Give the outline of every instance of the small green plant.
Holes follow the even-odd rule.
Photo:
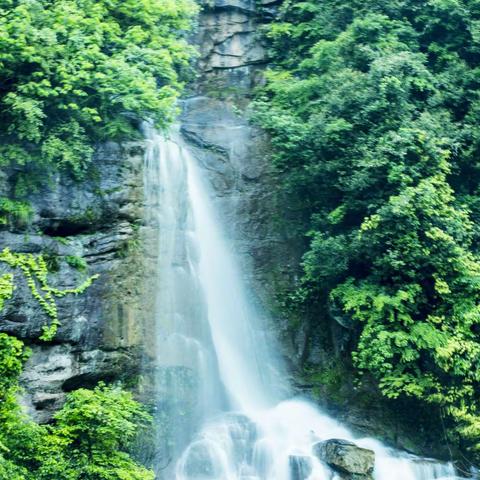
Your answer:
[[[325,394],[329,400],[339,403],[345,399],[345,388],[346,381],[351,375],[351,373],[344,364],[338,361],[335,361],[321,368],[305,366],[303,378],[306,383],[312,385],[312,393],[315,398],[319,400],[324,399]]]
[[[60,268],[59,257],[59,256],[52,252],[48,251],[41,254],[45,262],[49,272],[52,273],[58,272]]]
[[[70,255],[65,257],[65,260],[68,265],[80,271],[84,271],[86,270],[88,265],[84,258],[72,255]]]
[[[83,211],[69,217],[67,221],[73,225],[84,226],[90,226],[98,224],[101,220],[101,216],[100,212],[89,207]]]
[[[26,202],[13,200],[5,197],[0,197],[0,225],[5,225],[9,224],[18,225],[22,225],[26,224],[29,220],[32,214],[32,210],[30,205]]]
[[[53,237],[56,241],[63,245],[69,245],[70,243],[70,239],[66,237],[56,236],[57,237]]]
[[[4,304],[6,300],[12,298],[13,293],[14,289],[13,280],[13,276],[11,273],[7,273],[0,276],[0,310],[2,309]]]
[[[135,236],[135,237],[125,241],[120,245],[118,251],[117,249],[116,256],[119,258],[125,258],[132,254],[133,252],[137,251],[140,245],[140,243],[139,239]]]

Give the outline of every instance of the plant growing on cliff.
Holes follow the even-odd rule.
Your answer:
[[[344,318],[353,330],[351,347],[354,363],[360,373],[375,378],[383,394],[390,398],[408,397],[447,413],[453,438],[460,434],[463,444],[480,460],[480,302],[480,241],[479,103],[480,38],[478,32],[480,13],[476,0],[401,0],[397,2],[324,0],[316,2],[289,0],[283,4],[280,20],[267,31],[275,64],[267,75],[268,82],[257,101],[257,118],[271,134],[274,153],[272,159],[283,180],[283,189],[289,196],[289,205],[310,242],[303,261],[304,277],[294,300],[317,318],[324,318],[318,310]]]
[[[7,198],[0,198],[0,225],[4,225],[8,224],[19,225],[26,224],[30,218],[31,214],[31,207],[25,202],[12,200]]]
[[[0,0],[0,167],[8,170],[16,182],[16,196],[23,196],[38,179],[55,170],[67,170],[77,178],[82,177],[89,165],[97,141],[131,139],[142,120],[151,119],[159,126],[166,126],[176,115],[175,105],[193,50],[186,42],[182,33],[188,29],[196,8],[193,0],[144,0],[140,2],[129,0],[56,0],[48,2],[37,0]]]
[[[28,356],[28,352],[20,341],[5,334],[0,334],[0,479],[10,480],[153,480],[154,474],[134,461],[127,452],[140,429],[145,427],[151,420],[141,405],[134,400],[131,394],[117,387],[108,387],[102,384],[92,390],[81,389],[69,394],[65,405],[55,416],[53,423],[47,426],[36,424],[23,413],[16,400],[18,389],[18,377]]]
[[[78,478],[89,480],[106,479],[153,480],[154,476],[152,472],[134,463],[126,452],[136,437],[139,429],[144,428],[151,422],[151,418],[140,404],[133,399],[131,394],[115,387],[109,387],[101,384],[93,390],[81,389],[70,394],[63,409],[55,415],[55,425],[51,431],[55,442],[65,446],[65,450],[70,453],[68,460],[68,468],[78,473]]]
[[[25,475],[27,472],[24,468],[16,464],[10,457],[13,435],[17,436],[21,438],[23,431],[23,424],[21,421],[20,410],[16,400],[16,394],[18,390],[18,378],[29,353],[23,346],[22,342],[15,338],[0,332],[0,478],[5,479],[21,480],[26,479]],[[0,300],[2,296],[2,290],[0,290]]]
[[[40,339],[48,341],[53,339],[60,323],[57,310],[56,299],[69,295],[78,295],[84,292],[98,277],[98,275],[91,276],[77,287],[63,290],[55,288],[49,285],[48,280],[48,268],[46,263],[41,255],[36,256],[32,254],[15,253],[6,248],[0,254],[0,262],[13,269],[21,272],[30,289],[32,295],[42,308],[46,315],[51,319],[51,324],[43,326],[43,332]],[[14,279],[12,274],[5,274],[0,279],[0,310],[5,300],[11,297],[14,289]]]

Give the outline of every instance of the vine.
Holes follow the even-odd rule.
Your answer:
[[[13,281],[13,274],[4,274],[0,276],[0,310],[2,310],[5,301],[11,298],[13,294],[13,288],[14,290]]]
[[[38,302],[45,313],[51,320],[50,324],[43,326],[40,339],[46,341],[51,341],[54,337],[60,324],[57,306],[56,299],[70,294],[77,295],[82,293],[92,285],[93,281],[99,277],[99,275],[92,275],[76,288],[61,290],[51,286],[48,283],[48,269],[47,264],[42,255],[37,255],[12,252],[6,247],[0,254],[0,263],[4,263],[13,269],[21,271],[34,298]],[[11,273],[0,276],[0,309],[2,308],[4,301],[12,297],[15,286],[14,283],[13,275]]]

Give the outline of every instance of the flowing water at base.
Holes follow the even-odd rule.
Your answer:
[[[158,229],[159,261],[157,311],[157,343],[160,371],[173,371],[174,382],[168,392],[177,408],[169,411],[174,423],[187,395],[184,381],[180,382],[178,375],[195,379],[194,398],[188,422],[170,433],[177,450],[174,454],[177,458],[174,468],[162,478],[181,480],[332,480],[338,477],[312,454],[312,447],[319,441],[330,439],[352,440],[358,445],[376,451],[376,463],[374,475],[376,480],[427,480],[455,478],[454,466],[415,457],[389,449],[376,440],[355,438],[348,430],[304,399],[288,399],[288,388],[280,381],[282,369],[269,340],[265,336],[261,318],[249,299],[236,259],[225,236],[214,204],[208,178],[178,134],[173,133],[168,140],[147,126],[146,134],[149,144],[146,155],[146,177],[147,207]]]

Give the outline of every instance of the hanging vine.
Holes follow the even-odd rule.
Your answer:
[[[62,290],[48,285],[48,267],[42,255],[37,255],[13,252],[6,248],[0,253],[0,263],[4,263],[14,270],[20,271],[24,277],[30,289],[32,295],[39,304],[45,313],[50,319],[50,323],[42,327],[42,334],[39,339],[46,341],[51,341],[54,337],[60,324],[56,299],[70,294],[77,295],[82,293],[91,286],[93,282],[99,275],[92,275],[76,288]],[[8,273],[0,276],[0,311],[5,301],[12,297],[15,286],[13,273]]]

